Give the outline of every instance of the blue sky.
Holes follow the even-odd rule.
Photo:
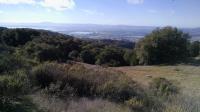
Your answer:
[[[0,23],[34,23],[43,22],[66,23],[74,23],[89,24],[87,23],[96,24],[100,24],[123,25],[148,26],[165,26],[169,25],[179,27],[200,27],[200,0],[0,0]]]

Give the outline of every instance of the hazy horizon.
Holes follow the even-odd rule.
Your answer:
[[[23,28],[23,25],[42,25],[40,26],[44,25],[48,26],[49,25],[55,25],[59,26],[68,25],[91,25],[92,27],[92,25],[96,26],[94,25],[99,26],[119,26],[134,27],[150,27],[159,28],[166,27],[171,26],[169,27],[184,28],[191,29],[200,28],[200,26],[190,27],[186,27],[182,26],[184,27],[169,25],[162,25],[158,26],[154,25],[155,26],[151,25],[137,25],[121,24],[106,24],[90,23],[61,23],[51,22],[47,22],[43,21],[45,22],[26,22],[28,23],[24,22],[0,22],[0,27],[14,26],[17,25],[17,26],[22,25]]]

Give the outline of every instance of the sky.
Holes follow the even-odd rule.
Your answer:
[[[200,0],[0,0],[0,23],[31,23],[50,22],[54,23],[87,24],[95,24],[118,25],[123,25],[146,26],[165,26],[188,27],[200,27]]]

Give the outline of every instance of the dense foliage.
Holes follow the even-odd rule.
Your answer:
[[[164,64],[171,64],[176,63],[182,61],[188,57],[189,55],[188,49],[189,41],[190,36],[188,34],[184,33],[176,28],[168,27],[166,27],[162,29],[157,29],[152,32],[152,33],[148,35],[143,39],[138,42],[136,46],[136,50],[137,56],[139,60],[139,64]]]
[[[11,29],[1,28],[0,39],[1,47],[0,45],[0,50],[3,51],[3,47],[7,49],[13,47],[18,49],[18,54],[35,61],[41,62],[48,61],[66,62],[67,60],[79,61],[91,64],[96,64],[110,66],[122,66],[126,65],[149,64],[172,64],[183,61],[188,57],[195,57],[199,55],[199,50],[200,50],[198,41],[192,42],[189,41],[190,37],[188,34],[184,33],[176,28],[168,27],[163,28],[155,30],[137,43],[134,48],[134,43],[123,41],[101,40],[91,40],[87,39],[83,40],[77,39],[70,36],[43,30],[23,29]]]
[[[193,41],[195,42],[191,42],[191,44],[189,48],[190,50],[190,56],[195,57],[199,56],[200,52],[200,42],[198,41]]]
[[[73,38],[70,36],[60,34],[52,32],[42,30],[24,29],[10,29],[2,28],[0,35],[0,43],[5,46],[7,46],[14,47],[18,49],[18,54],[25,56],[28,58],[33,59],[36,61],[42,62],[47,61],[52,61],[65,62],[69,60],[80,61],[91,64],[98,64],[112,66],[118,66],[127,65],[123,57],[125,52],[123,51],[126,49],[131,48],[130,43],[132,42],[127,42],[123,41],[121,45],[119,41],[115,41],[103,40],[99,41],[93,40],[82,40]],[[125,43],[126,43],[128,44],[126,46]],[[132,45],[134,45],[133,42]]]

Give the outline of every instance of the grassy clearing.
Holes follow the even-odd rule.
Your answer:
[[[162,77],[171,80],[180,88],[180,92],[178,95],[167,100],[163,100],[161,99],[162,104],[164,104],[165,109],[161,112],[199,112],[200,110],[200,68],[199,66],[187,65],[178,65],[174,66],[143,66],[127,67],[123,67],[113,68],[111,69],[117,70],[124,73],[143,86],[145,89],[148,88],[152,80],[158,77]],[[160,112],[160,111],[154,110],[152,111],[155,112]]]
[[[151,82],[153,78],[160,77],[161,77],[172,80],[181,88],[181,93],[184,95],[191,96],[196,98],[200,98],[200,68],[199,66],[185,65],[178,65],[176,66],[144,66],[126,67],[121,67],[113,68],[111,69],[117,70],[123,72],[134,80],[136,81],[144,87],[148,87],[149,83]]]

